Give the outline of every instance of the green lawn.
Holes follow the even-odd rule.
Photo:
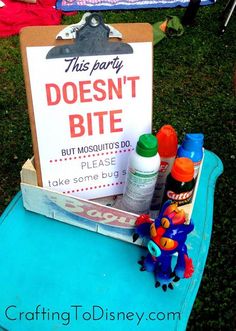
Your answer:
[[[224,164],[224,172],[217,182],[215,193],[214,222],[210,250],[201,286],[188,325],[188,330],[233,330],[233,323],[235,311],[233,297],[235,286],[235,277],[233,257],[235,250],[235,216],[233,200],[235,196],[235,148],[234,115],[236,108],[233,84],[233,75],[235,70],[236,54],[236,20],[233,16],[223,37],[219,36],[219,17],[227,1],[218,1],[215,5],[200,8],[194,26],[186,28],[184,34],[179,38],[165,39],[155,46],[154,51],[153,131],[157,130],[164,124],[168,123],[173,125],[179,134],[180,141],[186,132],[203,132],[205,136],[205,147],[218,155]],[[19,175],[22,165],[26,159],[32,156],[32,144],[27,111],[27,107],[18,36],[0,39],[0,131],[1,135],[0,172],[0,212],[2,212],[19,188],[20,179]],[[106,23],[130,22],[148,22],[152,24],[163,19],[168,15],[183,16],[185,9],[177,9],[166,9],[107,12],[102,13]],[[63,18],[63,24],[70,24],[80,20],[82,13],[77,15]]]

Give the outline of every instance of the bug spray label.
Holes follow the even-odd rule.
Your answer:
[[[152,173],[146,172],[142,172],[136,171],[132,169],[129,169],[127,180],[127,188],[125,194],[125,200],[124,205],[132,206],[132,210],[139,211],[148,211],[150,204],[150,199],[152,198],[156,180],[157,178],[157,171]]]
[[[177,193],[173,192],[172,190],[168,190],[166,194],[168,198],[178,203],[178,205],[183,205],[191,202],[193,195],[193,190],[185,192]]]

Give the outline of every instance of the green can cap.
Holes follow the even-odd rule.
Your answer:
[[[157,140],[155,136],[151,134],[144,134],[140,136],[138,141],[137,143],[136,150],[137,154],[138,154],[145,157],[151,157],[156,155],[157,153],[158,145]]]

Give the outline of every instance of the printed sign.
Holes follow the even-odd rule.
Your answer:
[[[152,124],[152,42],[147,42],[130,43],[133,49],[133,54],[127,54],[50,59],[46,59],[46,55],[52,47],[27,47],[27,56],[39,154],[43,186],[54,190],[88,199],[122,193],[125,180],[127,164],[130,152],[135,148],[139,135],[151,132]]]

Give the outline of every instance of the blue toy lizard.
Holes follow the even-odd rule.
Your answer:
[[[139,262],[141,265],[141,271],[145,271],[154,272],[155,278],[155,286],[157,287],[161,286],[164,291],[168,288],[173,289],[172,281],[176,282],[182,278],[188,278],[192,276],[193,272],[193,267],[192,260],[188,257],[186,243],[187,235],[195,228],[191,220],[189,224],[185,224],[186,220],[185,212],[178,209],[178,205],[168,200],[163,206],[159,215],[155,221],[150,219],[149,215],[140,215],[137,219],[135,225],[135,232],[133,236],[133,241],[136,241],[139,236],[149,239],[147,245],[149,252],[147,256],[142,258]],[[171,265],[172,257],[174,253],[178,253],[177,262],[173,271]]]

